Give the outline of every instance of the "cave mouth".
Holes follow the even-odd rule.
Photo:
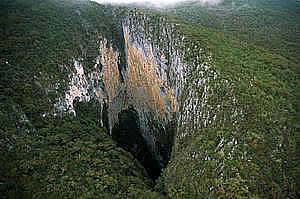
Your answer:
[[[120,147],[129,152],[141,163],[147,172],[149,176],[154,181],[160,176],[162,168],[164,167],[160,162],[156,160],[149,149],[147,144],[144,138],[143,138],[141,130],[139,126],[139,120],[137,112],[132,108],[127,109],[119,113],[119,123],[113,128],[112,133],[113,140],[115,140]]]

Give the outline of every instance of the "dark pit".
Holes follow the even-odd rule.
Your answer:
[[[148,145],[142,135],[141,130],[139,126],[139,119],[135,110],[131,108],[123,111],[119,115],[119,123],[113,128],[112,135],[113,139],[117,142],[120,147],[129,152],[142,164],[153,181],[154,181],[160,176],[163,165],[158,161],[154,157],[149,149]]]

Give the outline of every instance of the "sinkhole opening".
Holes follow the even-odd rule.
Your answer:
[[[112,135],[113,139],[117,142],[118,146],[122,147],[125,150],[131,153],[141,164],[145,168],[150,178],[154,181],[160,176],[162,169],[166,166],[170,156],[172,146],[166,147],[164,148],[169,148],[165,153],[162,151],[162,160],[157,160],[150,149],[148,144],[142,135],[141,129],[139,125],[139,120],[137,112],[132,108],[122,111],[119,115],[119,124],[115,125],[112,131]]]

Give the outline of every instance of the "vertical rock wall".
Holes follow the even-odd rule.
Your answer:
[[[113,42],[103,38],[99,40],[99,54],[93,71],[85,72],[80,60],[74,60],[75,71],[70,75],[69,89],[66,93],[64,103],[74,113],[72,102],[76,97],[81,101],[97,100],[101,106],[100,111],[106,111],[108,119],[107,123],[108,131],[112,134],[112,129],[118,122],[118,115],[123,110],[134,109],[139,119],[139,129],[156,161],[163,167],[170,154],[175,129],[177,129],[176,139],[180,140],[197,128],[206,127],[215,121],[221,104],[211,106],[209,101],[214,95],[214,90],[218,88],[219,82],[217,73],[211,68],[211,58],[203,50],[199,44],[187,41],[177,29],[175,24],[169,23],[165,18],[137,11],[131,11],[125,19],[121,22],[124,41],[120,48],[113,48]],[[101,124],[105,126],[103,118],[100,118]],[[125,60],[120,56],[123,52]]]

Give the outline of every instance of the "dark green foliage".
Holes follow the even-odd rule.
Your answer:
[[[164,173],[165,190],[171,198],[296,198],[299,194],[299,171],[298,167],[299,147],[299,97],[297,93],[300,83],[298,64],[282,56],[254,46],[246,42],[233,38],[231,35],[193,24],[188,24],[176,21],[180,30],[185,34],[186,48],[194,47],[191,42],[204,49],[204,56],[212,56],[212,72],[204,73],[204,77],[213,77],[214,73],[218,75],[209,86],[207,105],[201,108],[201,113],[208,111],[216,115],[217,120],[213,120],[208,126],[202,125],[204,118],[198,123],[190,122],[178,130],[178,135],[185,134],[184,139],[177,135],[171,161]],[[188,91],[192,90],[201,99],[203,88],[195,86],[197,81],[204,78],[199,71],[195,69],[185,90]],[[195,55],[199,55],[199,50],[191,51],[185,56],[186,62],[193,63]],[[188,101],[189,97],[183,97],[181,103]]]
[[[176,20],[178,30],[185,35],[185,50],[196,45],[204,49],[201,53],[195,48],[185,54],[185,62],[192,65],[195,56],[200,55],[204,61],[209,61],[208,57],[212,56],[212,68],[208,71],[193,70],[184,92],[193,91],[200,98],[205,88],[195,86],[201,78],[218,76],[210,85],[208,102],[201,112],[212,112],[218,119],[205,126],[203,122],[205,118],[198,123],[190,122],[178,128],[170,163],[163,171],[163,175],[157,179],[155,188],[158,192],[152,190],[153,183],[146,171],[134,157],[119,147],[98,125],[98,105],[96,101],[86,102],[73,101],[77,117],[54,118],[54,105],[59,96],[63,95],[66,88],[68,75],[73,69],[72,58],[82,58],[86,72],[93,67],[98,52],[96,40],[101,36],[113,41],[114,48],[122,49],[123,40],[118,19],[123,15],[126,9],[101,6],[91,2],[78,0],[72,2],[63,0],[0,0],[0,7],[0,187],[0,198],[158,198],[163,197],[162,193],[171,198],[299,198],[300,183],[300,130],[299,121],[300,115],[299,48],[297,35],[299,28],[297,21],[299,7],[284,1],[251,1],[257,8],[227,15],[217,16],[213,13],[225,14],[223,10],[212,9],[209,13],[199,8],[177,9],[177,13],[193,21],[211,27],[206,28]],[[124,134],[115,138],[125,140],[128,132],[136,132],[128,136],[142,143],[142,137],[136,138],[134,134],[139,132],[136,117],[129,111],[124,111],[120,116],[120,124],[113,130]],[[173,145],[173,134],[161,142],[165,145]],[[162,147],[164,156],[169,159],[170,147]],[[159,22],[159,16],[154,15],[152,25]],[[180,104],[184,104],[189,98],[183,95]],[[151,34],[159,35],[159,29],[153,28]],[[132,142],[122,142],[126,147],[132,147]],[[149,164],[141,152],[139,159]],[[107,114],[104,110],[103,121],[107,120]],[[183,139],[179,135],[183,132],[187,134]],[[221,5],[227,8],[229,0]],[[273,26],[278,23],[278,28],[273,30]],[[295,29],[285,28],[285,23],[288,28],[294,25]],[[262,14],[264,23],[259,21]],[[253,43],[265,48],[255,47]]]
[[[1,156],[1,186],[2,196],[7,196],[12,199],[16,194],[26,198],[107,198],[111,197],[116,198],[136,197],[145,194],[160,196],[150,191],[151,181],[149,181],[144,170],[136,160],[130,155],[114,144],[109,136],[89,121],[82,119],[66,118],[61,121],[53,121],[43,128],[39,130],[37,136],[32,132],[26,135],[17,137],[14,146],[16,151],[4,153],[5,157]]]
[[[193,3],[187,3],[168,10],[173,15],[179,16],[190,22],[200,24],[207,27],[213,28],[219,31],[230,33],[244,41],[250,42],[268,49],[289,59],[299,62],[300,46],[300,27],[299,23],[300,17],[300,3],[296,0],[224,0],[224,2],[216,6],[204,6],[196,5]]]
[[[64,92],[67,87],[67,81],[69,73],[74,70],[73,59],[82,59],[81,61],[85,67],[85,71],[88,72],[94,67],[96,58],[99,54],[98,43],[100,37],[104,37],[109,40],[115,41],[114,47],[119,47],[122,33],[117,31],[112,31],[120,26],[113,14],[113,9],[117,9],[108,6],[104,7],[88,1],[82,0],[71,1],[59,0],[30,0],[26,1],[20,0],[5,0],[0,2],[1,13],[0,18],[0,40],[1,88],[3,88],[6,96],[10,96],[13,101],[21,106],[23,110],[35,126],[42,126],[44,121],[40,119],[42,114],[53,111],[53,105],[56,101]]]
[[[66,91],[68,75],[74,68],[72,59],[82,58],[85,67],[85,71],[94,66],[95,58],[99,55],[97,42],[100,36],[115,41],[114,46],[119,48],[121,32],[113,31],[118,25],[112,15],[112,8],[108,6],[104,7],[88,1],[40,0],[2,0],[0,4],[0,67],[0,190],[0,198],[147,198],[160,198],[160,194],[151,191],[152,182],[144,169],[132,155],[117,146],[107,134],[97,125],[99,116],[98,106],[97,102],[93,101],[86,103],[76,101],[74,104],[78,117],[72,117],[65,115],[63,119],[58,116],[54,117],[56,100]]]

